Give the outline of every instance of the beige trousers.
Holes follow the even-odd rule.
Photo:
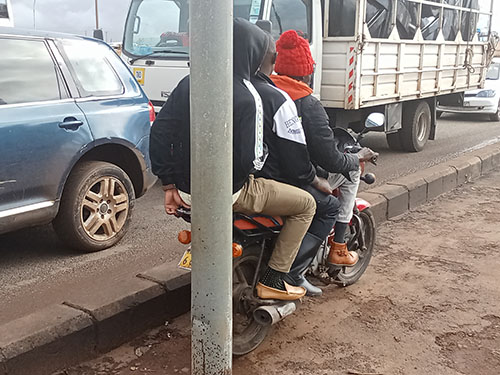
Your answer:
[[[315,213],[316,207],[316,203],[313,197],[306,191],[296,187],[265,178],[255,178],[251,174],[249,180],[241,190],[238,198],[232,207],[234,211],[246,214],[262,214],[274,216],[283,216],[285,220],[283,227],[280,234],[277,239],[269,264],[270,267],[277,271],[288,273],[297,253],[303,238],[309,227]]]

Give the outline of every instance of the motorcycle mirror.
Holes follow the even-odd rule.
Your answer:
[[[385,115],[381,113],[374,112],[369,115],[366,119],[365,124],[365,128],[374,128],[383,126],[385,122]]]

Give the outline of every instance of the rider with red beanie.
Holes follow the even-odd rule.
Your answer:
[[[354,266],[359,258],[357,253],[348,251],[345,241],[345,233],[352,217],[353,209],[360,179],[360,165],[377,154],[365,147],[358,154],[350,154],[339,151],[334,136],[327,113],[318,99],[312,95],[313,91],[310,85],[315,66],[307,40],[299,36],[296,31],[290,30],[283,33],[276,43],[277,56],[274,70],[278,75],[270,76],[277,87],[287,92],[295,103],[305,132],[307,145],[311,160],[316,165],[330,173],[328,179],[333,189],[339,187],[341,194],[339,198],[341,205],[339,215],[336,222],[334,239],[328,260],[331,265],[340,266]],[[299,272],[304,272],[300,268]]]

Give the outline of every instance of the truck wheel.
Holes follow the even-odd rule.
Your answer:
[[[65,185],[58,213],[53,222],[53,226],[57,234],[68,246],[84,252],[91,252],[105,249],[114,245],[124,236],[129,225],[131,213],[135,199],[135,195],[132,183],[126,173],[116,165],[105,162],[92,161],[82,163],[73,170]]]
[[[394,151],[401,151],[402,149],[402,145],[401,143],[399,131],[398,132],[387,134],[386,135],[386,139],[390,149]]]
[[[497,110],[495,114],[490,114],[490,120],[492,121],[496,121],[496,122],[500,121],[500,100],[497,107]]]
[[[428,140],[431,128],[431,114],[429,106],[426,101],[420,101],[416,102],[407,103],[403,108],[402,129],[399,131],[401,143],[404,150],[410,152],[418,152],[422,150]]]

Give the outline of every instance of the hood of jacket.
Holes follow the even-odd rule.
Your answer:
[[[248,80],[256,73],[262,63],[268,48],[270,41],[270,36],[264,31],[257,26],[246,20],[241,18],[235,18],[234,21],[233,61],[233,71],[235,76]]]
[[[305,83],[284,75],[271,75],[271,79],[277,87],[281,89],[286,92],[291,97],[293,101],[303,98],[313,93],[313,90]]]

